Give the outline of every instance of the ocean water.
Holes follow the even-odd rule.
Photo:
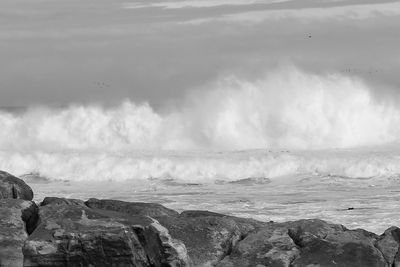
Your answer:
[[[400,211],[399,207],[400,195],[400,150],[387,148],[369,149],[352,150],[290,151],[279,151],[257,150],[228,152],[180,151],[149,151],[123,156],[117,155],[105,157],[104,154],[91,154],[84,156],[73,154],[67,155],[41,155],[54,158],[54,168],[61,168],[56,165],[71,164],[76,168],[80,168],[81,173],[77,176],[66,174],[59,179],[55,177],[46,177],[37,172],[20,176],[31,185],[35,193],[35,200],[40,201],[46,196],[55,196],[85,199],[92,198],[108,198],[132,201],[155,202],[180,211],[188,209],[203,209],[243,217],[249,217],[264,221],[283,221],[307,218],[318,218],[342,224],[350,228],[362,228],[378,233],[393,225],[400,225]],[[103,176],[94,180],[93,172]],[[112,168],[123,168],[120,174]],[[114,162],[119,162],[120,166],[112,166]]]
[[[290,67],[271,72],[256,80],[248,80],[233,76],[225,77],[201,90],[192,91],[173,104],[155,108],[147,103],[138,103],[128,100],[117,106],[106,106],[99,104],[73,104],[63,107],[34,106],[17,109],[0,109],[0,169],[21,177],[31,185],[35,192],[35,200],[40,201],[46,196],[55,196],[86,199],[91,197],[119,199],[129,201],[157,202],[179,211],[187,209],[203,209],[267,221],[282,221],[306,218],[319,218],[342,224],[350,228],[360,227],[378,233],[392,225],[400,225],[399,199],[400,195],[400,108],[395,94],[388,96],[357,78],[336,73],[312,74]]]

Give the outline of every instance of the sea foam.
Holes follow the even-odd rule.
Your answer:
[[[356,78],[335,74],[318,75],[306,73],[295,68],[284,68],[267,74],[259,79],[249,80],[232,76],[222,78],[207,88],[198,89],[185,96],[181,104],[157,109],[146,103],[137,103],[128,100],[116,107],[104,107],[100,105],[71,105],[64,108],[32,107],[23,112],[16,113],[0,111],[0,168],[18,174],[38,172],[53,179],[95,179],[100,180],[147,179],[157,177],[172,177],[176,179],[199,181],[231,180],[258,177],[272,178],[299,173],[333,174],[351,177],[394,176],[399,170],[396,154],[386,154],[363,156],[346,155],[339,157],[324,158],[323,154],[316,156],[298,153],[270,154],[267,150],[275,151],[331,150],[384,145],[398,141],[400,134],[400,108],[382,99],[377,100],[364,82]],[[266,154],[254,153],[252,149],[265,149]],[[236,150],[251,150],[238,156]]]

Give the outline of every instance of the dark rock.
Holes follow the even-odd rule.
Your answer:
[[[33,192],[31,188],[22,180],[6,172],[2,171],[0,171],[0,199],[5,199],[10,198],[17,199],[32,200],[33,198]]]
[[[162,216],[177,216],[180,214],[173,210],[167,208],[159,204],[153,203],[130,202],[126,202],[117,200],[101,200],[92,198],[85,202],[85,203],[89,208],[96,209],[114,211],[120,212],[131,215],[136,215],[149,216],[155,218]]]
[[[70,199],[54,197],[45,197],[43,201],[41,202],[40,206],[53,205],[74,205],[81,206],[86,208],[85,202],[83,200],[75,199]]]
[[[284,227],[279,227],[271,224],[271,225],[249,235],[237,243],[237,245],[233,248],[231,253],[215,266],[222,267],[249,266],[262,266],[289,267],[292,261],[299,256],[300,252],[298,248],[288,234],[288,229]]]
[[[267,226],[247,235],[243,240],[239,240],[227,256],[215,265],[220,267],[249,266],[329,266],[357,266],[361,267],[366,266],[397,266],[398,251],[399,247],[399,228],[390,228],[380,237],[374,234],[361,229],[353,230],[348,230],[344,226],[325,222],[320,220],[302,220],[298,221],[285,223],[272,223]]]
[[[243,219],[205,211],[185,211],[178,217],[159,217],[160,223],[168,229],[172,237],[181,240],[186,246],[189,255],[195,266],[207,266],[215,264],[229,254],[238,241],[242,239],[251,232],[255,231],[265,224],[263,223],[248,219]]]
[[[191,266],[192,264],[187,252],[185,245],[180,241],[172,238],[169,234],[168,230],[164,227],[157,221],[153,219],[153,223],[146,227],[142,227],[135,225],[135,230],[147,254],[147,257],[151,266]]]
[[[75,199],[48,197],[42,201],[39,212],[40,218],[38,225],[37,207],[33,202],[13,199],[0,200],[0,207],[0,266],[21,266],[23,261],[24,266],[190,266],[215,266],[219,267],[274,266],[278,267],[323,266],[400,266],[400,228],[394,227],[388,229],[380,236],[361,229],[350,230],[341,225],[329,223],[321,220],[304,220],[282,223],[271,222],[267,223],[205,211],[185,211],[180,214],[159,204],[133,203],[114,200],[103,200],[91,199],[85,202]]]
[[[137,215],[128,215],[113,211],[102,211],[79,205],[73,200],[48,199],[45,206],[40,207],[41,222],[26,242],[23,251],[25,257],[24,266],[31,266],[188,266],[189,262],[185,246],[180,242],[170,237],[167,230],[156,221],[148,217]]]
[[[0,199],[0,266],[23,266],[23,259],[22,248],[25,241],[28,237],[28,234],[32,232],[36,226],[38,219],[38,208],[34,202],[17,199]]]
[[[300,250],[300,256],[295,259],[290,266],[307,266],[317,264],[321,266],[387,266],[386,262],[381,252],[374,245],[377,237],[375,234],[362,230],[349,230],[341,225],[332,224],[319,220],[302,220],[288,224],[289,230],[289,235],[298,246]]]
[[[399,251],[400,247],[400,228],[396,227],[391,227],[385,231],[379,238],[376,244],[376,246],[382,253],[385,259],[389,266],[397,267],[400,266],[400,255]]]
[[[130,214],[142,214],[156,218],[165,227],[166,227],[173,238],[183,241],[187,249],[190,258],[195,266],[199,266],[216,263],[226,255],[237,242],[250,232],[255,230],[266,224],[249,219],[243,219],[207,211],[185,211],[180,214],[174,211],[157,204],[133,203],[120,201],[91,199],[85,203],[90,207],[103,212],[118,211]]]
[[[188,218],[205,217],[229,217],[229,216],[222,214],[208,211],[196,210],[185,210],[187,211],[183,211],[179,216],[181,218]]]

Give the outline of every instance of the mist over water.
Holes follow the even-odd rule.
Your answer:
[[[267,73],[259,79],[248,80],[233,76],[222,78],[209,87],[197,90],[186,96],[180,105],[157,112],[149,104],[126,101],[118,106],[105,108],[99,105],[74,105],[64,108],[32,107],[23,112],[14,113],[4,111],[0,112],[0,123],[2,127],[0,134],[0,168],[18,174],[38,172],[51,178],[83,180],[87,179],[106,180],[143,179],[172,177],[176,179],[198,181],[232,180],[250,177],[276,177],[300,173],[313,173],[334,174],[353,177],[365,177],[396,174],[399,168],[395,163],[395,156],[389,156],[389,160],[383,161],[381,155],[365,158],[352,155],[338,157],[334,160],[300,154],[286,154],[215,152],[256,149],[275,150],[305,150],[340,149],[382,145],[397,142],[400,135],[400,108],[394,105],[374,98],[369,87],[359,79],[338,74],[315,75],[290,67]]]
[[[0,121],[2,128],[0,135],[0,149],[5,150],[29,150],[60,151],[70,150],[87,151],[127,151],[139,149],[167,149],[176,150],[199,149],[226,150],[249,149],[305,149],[348,148],[367,145],[376,145],[396,141],[400,135],[400,109],[394,105],[376,101],[370,93],[368,86],[358,79],[335,74],[320,76],[305,73],[293,68],[288,68],[268,74],[264,77],[254,81],[242,80],[234,76],[222,78],[209,88],[197,91],[186,97],[184,104],[159,114],[150,105],[126,101],[117,107],[105,108],[98,105],[74,105],[64,108],[53,109],[44,107],[31,108],[20,114],[0,112]]]

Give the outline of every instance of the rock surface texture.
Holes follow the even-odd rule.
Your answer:
[[[17,199],[0,199],[0,266],[23,266],[23,261],[24,257],[22,252],[22,248],[26,239],[36,226],[37,220],[38,208],[34,202]]]
[[[0,171],[0,199],[5,199],[12,198],[17,199],[32,200],[33,198],[33,192],[31,188],[22,180],[6,172],[2,171]]]
[[[264,222],[234,217],[206,211],[185,211],[180,214],[159,204],[127,202],[115,200],[88,199],[88,201],[50,197],[45,198],[39,207],[33,202],[25,199],[32,199],[33,192],[22,180],[0,171],[0,266],[137,266],[174,267],[185,266],[250,267],[277,266],[295,267],[306,266],[357,266],[361,267],[378,266],[400,266],[400,228],[394,227],[389,228],[380,236],[361,229],[350,230],[341,225],[329,223],[321,220],[302,220],[284,223]]]
[[[75,200],[69,200],[53,198],[47,198],[42,204],[39,211],[40,223],[27,240],[23,249],[25,257],[24,266],[190,266],[185,246],[179,241],[172,238],[166,229],[154,219],[140,215],[123,214],[118,212],[95,210],[83,205],[85,203]]]

